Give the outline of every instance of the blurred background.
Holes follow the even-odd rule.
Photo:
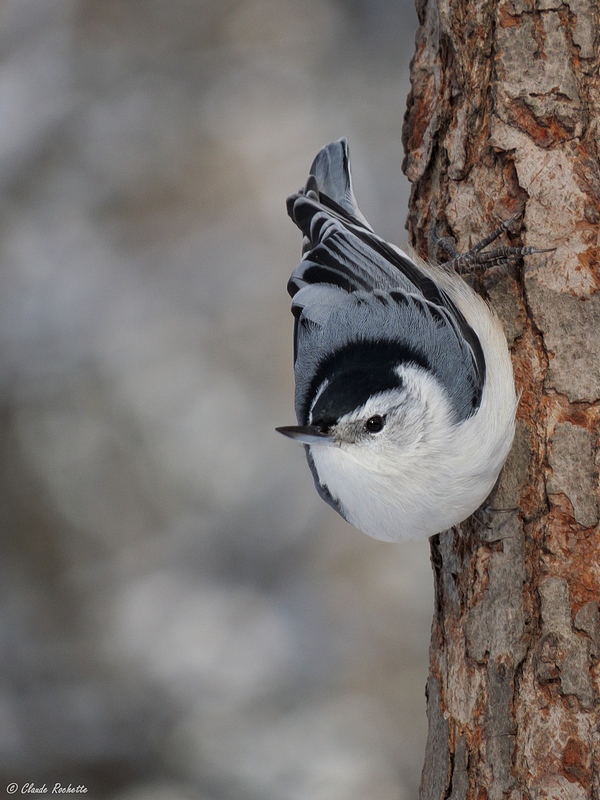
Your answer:
[[[302,185],[317,149],[344,134],[352,147],[355,185],[362,209],[379,233],[403,245],[408,186],[401,172],[401,131],[416,24],[411,0],[4,0],[0,4],[0,357],[1,361],[0,564],[0,793],[9,782],[86,785],[89,797],[128,800],[398,800],[416,797],[427,733],[424,695],[432,602],[428,543],[393,545],[375,542],[351,528],[318,498],[301,448],[273,432],[276,425],[293,424],[292,317],[285,285],[300,256],[300,234],[285,215],[285,197]]]

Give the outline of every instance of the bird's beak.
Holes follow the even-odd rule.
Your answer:
[[[334,437],[329,434],[325,433],[317,426],[288,426],[276,428],[276,431],[300,443],[308,445],[332,445],[336,443]]]

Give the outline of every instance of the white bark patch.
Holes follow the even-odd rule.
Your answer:
[[[529,15],[523,15],[519,25],[498,28],[497,34],[498,54],[496,63],[504,80],[499,83],[500,94],[506,93],[503,103],[509,106],[516,101],[523,103],[538,120],[552,116],[578,137],[582,131],[582,122],[580,116],[580,98],[576,79],[573,68],[569,44],[557,13],[541,14],[542,32],[536,28],[533,18]]]
[[[567,497],[573,508],[573,515],[578,522],[585,527],[593,527],[598,521],[598,507],[595,493],[597,489],[594,477],[594,450],[592,437],[589,431],[565,421],[556,426],[549,450],[549,462],[552,472],[547,481],[547,489],[550,494],[562,493]]]
[[[583,709],[591,709],[594,705],[594,692],[590,669],[590,640],[575,633],[572,625],[569,589],[565,578],[549,577],[540,584],[539,591],[541,603],[542,627],[542,636],[538,643],[535,672],[539,682],[544,683],[559,680],[562,695],[573,695],[578,698]]]

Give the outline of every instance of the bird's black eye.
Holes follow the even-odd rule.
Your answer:
[[[385,423],[385,418],[379,415],[374,415],[366,421],[365,426],[365,430],[370,433],[376,433],[380,432],[383,428]]]

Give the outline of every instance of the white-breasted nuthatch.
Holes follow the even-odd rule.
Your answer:
[[[417,261],[375,234],[357,206],[353,191],[347,141],[342,139],[323,148],[314,159],[305,187],[287,199],[288,213],[304,235],[301,263],[293,272],[288,285],[295,322],[294,333],[295,405],[298,425],[276,429],[303,444],[319,495],[349,522],[375,539],[395,542],[428,537],[463,521],[478,508],[492,490],[513,443],[516,402],[513,374],[506,339],[497,316],[454,270],[457,265],[506,263],[539,250],[507,247],[481,252],[507,227],[506,223],[470,251],[438,267]]]

